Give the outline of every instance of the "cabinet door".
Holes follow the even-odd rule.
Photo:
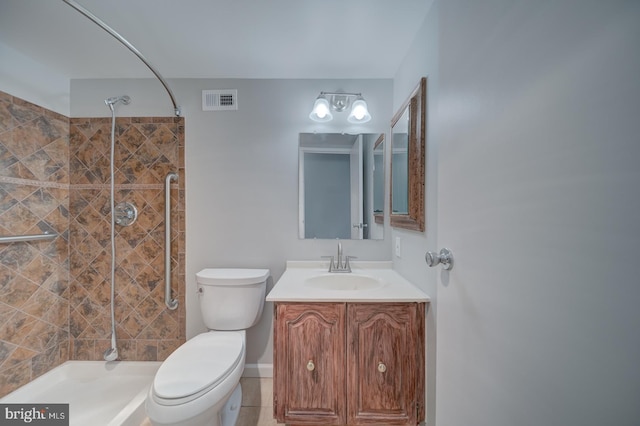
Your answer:
[[[284,303],[276,305],[274,336],[274,413],[277,420],[282,423],[328,425],[339,425],[345,423],[345,394],[346,388],[344,379],[345,371],[345,303],[302,304]]]
[[[424,375],[424,304],[410,303],[400,304],[349,304],[347,310],[347,367],[349,374],[347,389],[347,424],[352,425],[380,424],[391,425],[415,425],[423,419]]]

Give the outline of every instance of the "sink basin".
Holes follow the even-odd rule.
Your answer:
[[[305,281],[305,285],[320,289],[344,291],[357,291],[368,290],[380,287],[383,285],[382,280],[369,276],[350,273],[346,273],[344,274],[327,274],[314,276],[306,279]]]
[[[335,302],[341,303],[402,302],[429,302],[429,296],[398,273],[392,269],[392,261],[354,261],[350,264],[354,270],[350,273],[328,273],[328,261],[287,261],[286,269],[266,297],[267,302],[285,303],[292,302],[314,303]]]

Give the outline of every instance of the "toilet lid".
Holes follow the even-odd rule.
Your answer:
[[[207,332],[199,335],[189,340],[170,355],[159,368],[154,378],[153,387],[156,396],[167,400],[183,399],[203,392],[213,387],[226,378],[242,358],[244,347],[242,334],[235,332]]]

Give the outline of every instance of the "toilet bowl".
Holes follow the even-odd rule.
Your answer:
[[[196,278],[201,309],[205,323],[210,330],[194,337],[174,351],[161,365],[149,390],[146,402],[147,415],[153,425],[209,426],[234,426],[239,412],[242,395],[239,381],[244,370],[246,349],[246,329],[252,326],[260,319],[269,271],[264,269],[205,269],[197,274]]]

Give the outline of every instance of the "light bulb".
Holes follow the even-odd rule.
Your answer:
[[[361,120],[364,118],[366,109],[361,105],[357,105],[355,108],[354,106],[353,115],[357,120]]]
[[[350,123],[365,123],[371,120],[371,117],[368,111],[367,105],[365,101],[360,95],[353,103],[350,113],[347,119]]]
[[[324,118],[327,114],[329,112],[325,104],[319,104],[316,109],[315,111],[316,115],[320,118]]]
[[[314,106],[309,116],[312,120],[319,122],[327,122],[333,119],[330,109],[329,103],[325,96],[321,94],[314,103]]]

